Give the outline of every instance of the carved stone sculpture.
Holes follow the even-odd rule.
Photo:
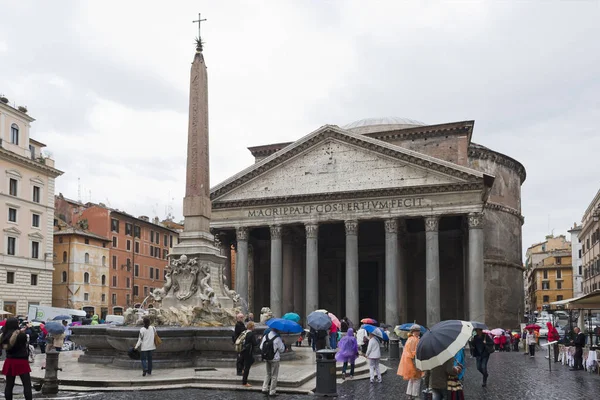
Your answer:
[[[262,324],[263,324],[270,319],[274,317],[274,316],[270,308],[268,307],[264,307],[261,309],[260,322]]]

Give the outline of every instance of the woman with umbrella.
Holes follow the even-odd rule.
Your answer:
[[[354,336],[354,332],[352,328],[348,328],[346,335],[341,339],[338,346],[339,350],[336,354],[335,357],[338,362],[343,362],[342,373],[342,378],[345,379],[348,377],[347,370],[348,364],[350,364],[350,379],[353,379],[354,375],[355,361],[358,356],[358,344],[356,339]]]
[[[417,399],[420,394],[420,388],[421,378],[423,375],[422,371],[418,370],[415,365],[414,361],[419,340],[421,327],[414,323],[410,328],[407,341],[404,348],[399,366],[398,365],[397,375],[401,376],[403,379],[408,381],[407,394],[410,399]]]
[[[19,322],[17,318],[9,318],[2,329],[2,337],[0,343],[0,347],[6,351],[6,359],[3,364],[2,373],[5,377],[6,381],[5,388],[5,399],[12,400],[14,387],[17,375],[19,376],[22,382],[24,390],[24,395],[26,400],[32,400],[32,390],[30,373],[31,371],[28,360],[29,352],[26,333],[24,333],[25,329],[19,329]]]

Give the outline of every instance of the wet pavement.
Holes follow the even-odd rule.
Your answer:
[[[572,372],[565,366],[553,363],[551,373],[548,369],[548,360],[538,353],[533,359],[520,353],[493,353],[488,366],[490,376],[486,388],[481,388],[481,376],[475,367],[475,359],[467,359],[467,369],[465,377],[465,397],[469,399],[529,399],[558,400],[573,399],[582,400],[599,398],[600,390],[600,376],[596,373],[590,373],[583,371]],[[200,398],[209,397],[214,400],[253,399],[265,399],[265,394],[245,391],[228,391],[193,389],[170,389],[161,391],[84,393],[62,392],[56,396],[45,397],[38,393],[33,398],[53,398],[57,400],[78,399],[109,400],[136,400],[140,398],[147,400],[160,400]],[[338,399],[380,399],[384,398],[402,399],[406,389],[406,383],[394,373],[398,362],[383,362],[393,369],[384,375],[382,384],[370,384],[368,380],[347,381],[338,386]],[[279,394],[278,398],[294,400],[307,399],[315,396]],[[22,399],[22,388],[17,386],[15,399]]]

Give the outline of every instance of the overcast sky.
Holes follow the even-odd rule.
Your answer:
[[[388,116],[406,117],[432,124],[475,119],[473,141],[514,157],[525,165],[528,177],[522,188],[524,247],[542,240],[547,233],[563,234],[580,218],[599,188],[600,110],[600,1],[525,2],[343,1],[79,1],[41,2],[0,0],[0,92],[17,105],[27,105],[33,118],[32,137],[47,144],[58,168],[66,172],[57,181],[57,192],[77,200],[79,179],[82,201],[103,202],[132,214],[164,217],[169,210],[180,220],[185,181],[189,72],[198,27],[192,23],[200,11],[208,21],[201,27],[209,73],[211,180],[213,186],[254,162],[247,146],[292,141],[325,124],[343,125],[362,118]]]

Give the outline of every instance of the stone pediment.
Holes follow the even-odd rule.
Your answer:
[[[20,235],[21,233],[21,231],[15,227],[13,227],[15,226],[3,229],[4,232],[8,234],[16,235]]]
[[[422,154],[372,138],[342,130],[336,126],[324,126],[218,185],[211,192],[211,197],[214,202],[227,202],[245,200],[292,197],[306,195],[329,194],[352,191],[367,191],[416,187],[429,187],[462,184],[483,184],[483,173]]]
[[[44,236],[38,232],[33,232],[35,233],[31,233],[27,236],[31,239],[42,240],[44,239]]]

